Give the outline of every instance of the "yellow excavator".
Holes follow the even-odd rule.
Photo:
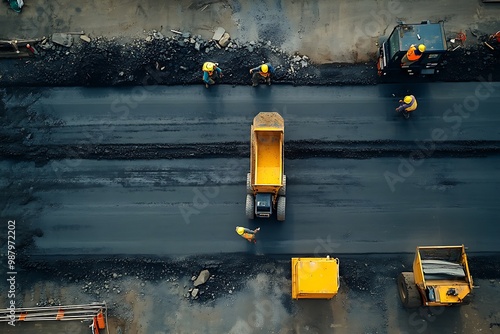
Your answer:
[[[417,247],[413,265],[413,272],[402,272],[398,278],[398,289],[400,298],[404,306],[408,308],[415,308],[421,306],[445,306],[461,304],[468,301],[473,288],[473,280],[470,273],[464,245],[458,246],[435,246]]]

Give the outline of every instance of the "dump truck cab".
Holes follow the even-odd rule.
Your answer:
[[[465,248],[462,244],[461,246],[441,246],[417,247],[415,258],[413,264],[413,272],[402,272],[398,278],[398,286],[399,294],[404,306],[409,308],[421,306],[444,306],[460,304],[468,300],[473,288],[473,281],[469,269]]]
[[[246,215],[248,219],[261,218],[270,218],[275,210],[277,213],[277,219],[281,221],[285,220],[286,190],[286,177],[284,174],[284,120],[277,112],[260,112],[254,119],[251,128],[250,171],[247,175]]]
[[[436,74],[443,66],[444,57],[447,50],[447,44],[443,22],[435,23],[431,23],[427,20],[417,24],[409,24],[401,23],[397,25],[387,39],[380,44],[378,54],[379,56],[377,66],[379,76],[389,76],[392,74],[405,73],[409,75],[416,75],[423,76]],[[426,49],[420,59],[409,65],[403,66],[401,61],[409,49],[411,45],[417,46],[421,44],[425,45]]]

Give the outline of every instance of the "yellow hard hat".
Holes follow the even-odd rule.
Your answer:
[[[214,63],[210,62],[205,62],[203,66],[203,71],[213,71],[214,67]]]
[[[412,99],[412,97],[410,96],[405,96],[404,99],[404,103],[408,104],[411,103]]]
[[[267,73],[268,71],[268,66],[267,64],[263,64],[261,67],[261,69],[263,73]]]
[[[244,228],[242,227],[237,226],[236,228],[236,232],[240,235],[243,235],[244,231]]]
[[[424,44],[420,44],[418,47],[418,50],[421,52],[425,52],[426,48]]]

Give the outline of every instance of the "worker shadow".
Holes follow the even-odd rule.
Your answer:
[[[249,244],[247,248],[248,252],[256,255],[260,255],[282,253],[291,253],[293,247],[294,239],[292,230],[290,228],[286,229],[286,221],[279,221],[274,217],[264,219],[257,219],[250,223],[249,226],[252,230],[260,226],[260,230],[256,236],[257,243],[253,244]],[[287,219],[291,221],[292,219],[288,213]]]
[[[270,100],[272,95],[272,85],[262,84],[261,84],[256,87],[251,87],[253,93],[255,97],[261,101],[263,101]]]
[[[205,113],[204,113],[207,118],[212,120],[220,117],[220,112],[222,101],[221,95],[223,94],[222,87],[217,84],[209,86],[207,89],[203,84],[202,87],[202,95],[205,99],[204,108]]]

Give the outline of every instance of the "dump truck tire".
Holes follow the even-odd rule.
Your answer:
[[[277,220],[280,221],[284,221],[285,219],[286,200],[286,197],[280,197],[278,198],[277,209]]]
[[[251,178],[250,173],[247,173],[246,186],[246,193],[248,194],[252,194],[253,196],[253,190],[251,184]]]
[[[422,302],[420,294],[415,283],[414,276],[413,272],[402,272],[398,277],[397,284],[398,282],[398,290],[400,298],[404,307],[407,308],[416,308],[422,305]]]
[[[286,175],[283,175],[283,184],[281,188],[279,190],[278,195],[281,196],[286,196]]]
[[[247,193],[246,200],[246,215],[247,219],[254,219],[255,214],[254,207],[254,199],[252,195],[248,194]]]

